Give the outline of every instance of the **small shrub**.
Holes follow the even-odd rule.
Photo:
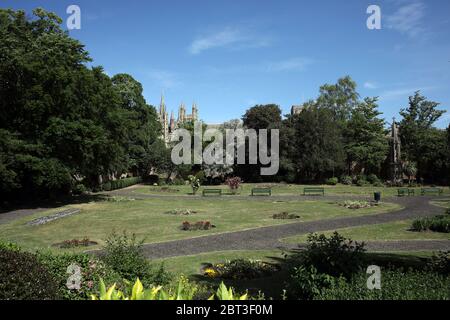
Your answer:
[[[102,260],[125,279],[129,280],[139,278],[147,285],[154,284],[154,273],[147,259],[143,254],[142,249],[143,240],[137,241],[135,234],[129,235],[124,231],[121,235],[114,232],[106,239],[106,244],[104,248],[104,255],[102,256]]]
[[[412,230],[417,231],[425,231],[430,230],[430,231],[446,233],[450,233],[450,216],[446,215],[439,215],[429,218],[422,218],[414,220],[412,224]]]
[[[370,174],[367,176],[367,180],[370,184],[374,185],[377,184],[381,184],[381,180],[374,174]]]
[[[369,184],[368,181],[367,181],[363,179],[359,179],[356,181],[356,185],[362,187],[367,186]]]
[[[301,217],[299,216],[294,214],[290,214],[287,212],[280,212],[282,213],[273,214],[273,219],[298,219]]]
[[[0,300],[51,300],[60,298],[57,282],[55,278],[47,268],[43,264],[38,261],[36,255],[22,251],[17,248],[8,249],[4,247],[0,247]]]
[[[188,176],[190,177],[188,177],[190,185],[192,189],[192,193],[195,195],[199,188],[200,188],[201,184],[200,179],[195,176],[191,175]]]
[[[226,183],[230,189],[232,193],[236,193],[240,186],[242,182],[242,179],[239,177],[231,177],[226,180]]]
[[[338,181],[338,178],[334,177],[327,179],[325,183],[328,185],[337,185]]]
[[[318,272],[338,277],[343,276],[347,278],[351,278],[351,275],[359,271],[364,263],[364,243],[353,242],[353,241],[342,236],[339,233],[335,232],[329,238],[324,235],[312,234],[308,235],[307,244],[307,248],[303,254],[304,264],[308,266],[314,266]]]
[[[433,255],[428,264],[428,268],[432,271],[445,275],[450,275],[450,251],[442,251],[435,254]]]
[[[76,184],[72,189],[72,194],[75,195],[81,195],[86,193],[87,192],[87,188],[82,184]]]
[[[343,175],[345,176],[341,176],[340,181],[341,184],[348,185],[352,185],[353,180],[352,177],[351,177],[347,175]]]
[[[335,280],[333,277],[322,273],[318,273],[317,269],[313,266],[301,266],[294,269],[287,287],[288,289],[287,291],[290,297],[294,299],[309,300],[313,299],[320,294],[323,289],[328,288],[332,286]]]
[[[121,286],[123,285],[121,276],[102,261],[92,256],[85,254],[76,254],[68,253],[56,255],[49,251],[38,251],[37,256],[38,260],[48,269],[55,278],[57,282],[61,298],[69,300],[81,300],[88,299],[91,294],[97,293],[97,288],[99,284],[99,278],[102,278],[109,282],[117,282]],[[66,284],[69,276],[66,269],[72,264],[77,264],[81,269],[81,281],[79,290],[73,289],[68,289]]]

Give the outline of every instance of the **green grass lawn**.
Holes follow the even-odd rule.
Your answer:
[[[406,220],[404,221],[399,221],[380,224],[346,228],[338,229],[336,230],[342,235],[353,240],[366,241],[377,241],[400,240],[450,240],[450,235],[446,233],[430,232],[432,231],[422,232],[417,232],[409,230],[413,220]],[[287,243],[305,243],[307,240],[307,235],[298,235],[280,240]],[[326,232],[321,232],[328,236],[335,231],[328,231]]]
[[[429,202],[433,205],[438,206],[444,208],[450,208],[450,198],[446,198],[445,196],[445,198],[434,200]]]
[[[145,242],[149,243],[180,239],[266,226],[296,222],[371,214],[401,209],[399,205],[388,203],[384,203],[378,207],[355,210],[350,210],[342,207],[333,202],[322,200],[305,200],[275,201],[270,198],[261,198],[256,201],[250,201],[242,197],[205,198],[201,197],[173,197],[171,198],[154,198],[142,200],[113,202],[109,201],[101,201],[67,206],[43,212],[5,224],[0,225],[0,238],[15,242],[24,247],[32,249],[43,248],[49,248],[53,244],[72,239],[86,237],[101,244],[104,240],[113,230],[117,231],[126,230],[135,234],[140,238],[145,238]],[[80,213],[38,226],[30,226],[25,224],[30,220],[57,212],[68,207],[81,208]],[[179,228],[182,222],[186,220],[192,222],[208,220],[217,227],[206,231],[183,231]],[[272,214],[282,212],[294,213],[302,218],[294,220],[277,220],[272,218]],[[168,211],[174,209],[191,209],[198,213],[187,216],[164,214]],[[54,248],[57,252],[63,250]],[[79,247],[78,251],[84,250]]]
[[[317,187],[324,187],[326,195],[347,195],[366,196],[373,197],[373,192],[382,192],[382,197],[397,196],[397,187],[381,187],[367,186],[363,187],[343,185],[339,184],[335,186],[323,185],[317,185]],[[247,196],[251,194],[251,188],[258,187],[267,186],[272,188],[272,195],[298,195],[303,194],[303,188],[312,186],[308,185],[284,184],[266,183],[260,183],[258,184],[242,184],[242,186],[237,193],[242,196]],[[163,186],[139,185],[129,190],[132,192],[146,194],[169,195],[184,195],[191,194],[192,190],[189,185],[171,186]],[[196,196],[201,196],[202,188],[215,188],[222,189],[224,193],[229,193],[229,188],[225,185],[221,185],[217,186],[211,186],[201,187]],[[450,189],[447,187],[442,187],[444,191],[444,195],[450,195]],[[418,196],[420,193],[420,188],[413,188]]]

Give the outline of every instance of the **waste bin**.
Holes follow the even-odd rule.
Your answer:
[[[375,192],[374,195],[374,201],[379,202],[381,199],[381,192]]]

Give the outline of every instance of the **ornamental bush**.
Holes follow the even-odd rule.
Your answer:
[[[412,230],[417,231],[426,231],[428,230],[436,232],[449,233],[450,231],[450,216],[448,215],[439,215],[429,218],[422,218],[414,220],[412,224]]]
[[[331,286],[322,288],[319,293],[314,296],[314,299],[323,300],[446,300],[450,299],[450,277],[443,276],[432,272],[395,269],[396,270],[383,269],[382,272],[381,290],[367,290],[367,279],[368,275],[364,272],[357,273],[349,282],[342,278],[331,283]]]
[[[353,241],[342,236],[339,233],[335,232],[329,237],[327,237],[323,234],[309,234],[307,241],[307,248],[302,255],[303,264],[306,266],[314,266],[319,273],[324,273],[332,276],[349,278],[358,271],[361,270],[364,263],[364,243],[353,242]]]
[[[155,271],[147,260],[142,251],[143,240],[138,241],[135,234],[130,235],[125,231],[121,234],[114,232],[105,240],[106,244],[103,250],[104,254],[100,257],[103,261],[123,278],[131,281],[133,279],[140,278],[145,285],[151,285],[157,283],[162,285],[170,281],[170,274],[164,271],[163,267]]]
[[[314,266],[300,266],[295,268],[291,276],[290,281],[288,285],[287,291],[290,298],[294,299],[307,300],[311,300],[318,296],[323,289],[331,287],[336,280],[335,278],[329,275],[318,272]]]
[[[74,300],[80,300],[89,299],[90,295],[98,293],[99,278],[102,278],[109,282],[116,282],[119,286],[123,286],[122,277],[110,267],[100,260],[92,256],[85,254],[75,254],[71,253],[59,254],[55,254],[49,251],[39,251],[37,254],[37,259],[49,270],[56,280],[60,296],[61,299]],[[67,282],[70,275],[67,271],[67,269],[71,264],[75,264],[81,268],[81,276],[80,289],[69,289],[67,286]]]
[[[0,300],[52,300],[60,298],[57,281],[50,271],[37,259],[36,255],[22,251],[16,247],[12,246],[8,248],[5,244],[0,247]]]
[[[201,183],[200,179],[195,176],[191,175],[188,176],[188,177],[190,185],[192,189],[192,194],[193,192],[194,196],[200,187],[201,185]]]
[[[343,175],[345,176],[341,176],[340,181],[341,184],[348,185],[352,185],[353,180],[352,177],[351,177],[347,175]]]
[[[226,180],[226,183],[232,192],[232,193],[236,193],[240,186],[242,182],[242,179],[239,177],[231,177]]]
[[[326,182],[327,185],[337,185],[338,181],[338,178],[334,177],[327,179]]]

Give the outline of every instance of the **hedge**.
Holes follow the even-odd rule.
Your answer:
[[[118,180],[110,181],[109,181],[101,185],[101,189],[104,191],[110,191],[125,188],[142,182],[144,180],[140,177],[132,177],[128,178]]]

